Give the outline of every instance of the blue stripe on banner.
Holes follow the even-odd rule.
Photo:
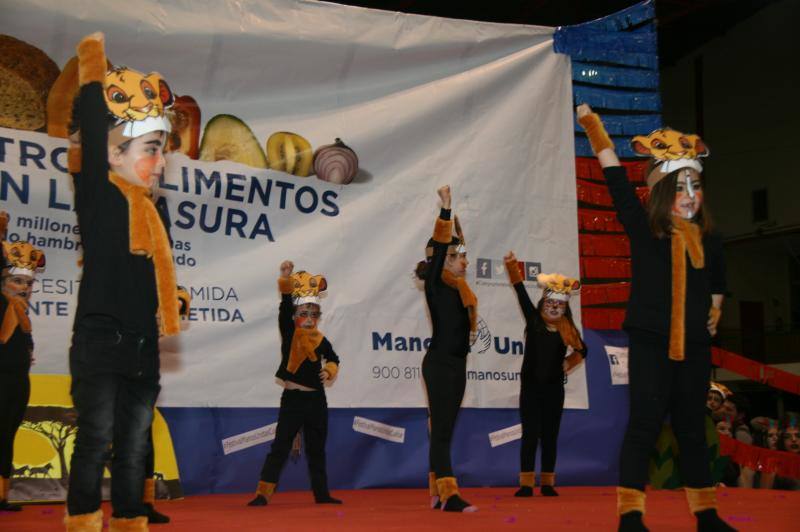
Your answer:
[[[573,81],[577,81],[600,85],[632,88],[653,89],[658,89],[659,83],[658,71],[636,69],[593,64],[573,60],[572,67],[572,75]]]
[[[625,136],[640,135],[646,135],[657,129],[662,128],[662,118],[660,114],[649,114],[647,115],[606,115],[602,116],[603,123],[607,131],[611,135]],[[577,123],[577,117],[575,117],[574,124],[574,130],[579,133],[583,133],[583,128]]]
[[[329,483],[333,489],[356,489],[386,487],[427,487],[428,455],[427,415],[425,408],[334,408],[329,410],[329,431],[326,445]],[[169,425],[184,491],[188,495],[207,493],[252,493],[256,488],[262,463],[271,443],[257,443],[253,431],[277,421],[278,408],[159,408]],[[604,345],[627,345],[627,336],[621,332],[584,330],[590,354],[586,360],[590,410],[564,410],[558,444],[558,485],[613,485],[617,483],[619,449],[627,422],[628,391],[626,386],[613,386]],[[461,486],[516,486],[518,481],[520,443],[518,439],[492,448],[488,434],[520,423],[518,409],[480,409],[464,408],[459,414],[452,445],[453,465]],[[297,461],[289,459],[281,475],[279,491],[310,489],[304,449]],[[353,430],[354,416],[361,416],[370,422],[405,429],[404,443],[398,443]],[[229,446],[226,455],[221,441],[227,438],[235,438],[236,448]],[[242,495],[242,505],[250,496]],[[588,450],[586,442],[593,442]]]
[[[602,109],[644,111],[660,111],[661,107],[660,96],[658,92],[643,92],[621,91],[610,89],[573,85],[573,95],[575,104],[586,103],[595,108]]]
[[[630,136],[625,137],[616,137],[612,138],[615,148],[615,152],[619,157],[628,158],[638,157],[637,155],[630,146]],[[578,157],[595,157],[587,137],[578,135],[575,135],[575,155]]]

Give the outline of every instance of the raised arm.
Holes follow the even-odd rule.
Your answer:
[[[437,190],[437,193],[441,199],[442,205],[439,216],[436,220],[433,235],[433,254],[430,267],[425,279],[426,286],[429,286],[439,281],[441,276],[447,254],[447,249],[452,239],[453,223],[451,219],[451,194],[449,184]]]
[[[508,276],[517,296],[520,307],[527,322],[536,316],[536,309],[532,303],[523,283],[523,276],[519,270],[518,261],[513,251],[509,251],[504,260]]]
[[[281,301],[279,307],[279,325],[282,341],[291,341],[294,331],[295,326],[293,321],[294,307],[291,295],[293,286],[290,277],[293,270],[293,262],[286,260],[281,263],[280,268],[280,276],[278,280],[278,285],[281,296]]]
[[[586,104],[580,104],[576,110],[579,124],[585,129],[592,148],[602,168],[619,219],[630,238],[649,238],[651,233],[646,212],[627,177],[625,169],[621,164],[614,150],[614,145],[607,133],[599,116]]]
[[[98,32],[85,37],[78,45],[77,50],[79,65],[79,102],[78,115],[81,143],[81,179],[84,189],[107,183],[108,161],[108,137],[107,116],[108,112],[103,92],[103,88],[107,67],[107,61],[104,49],[104,35]]]

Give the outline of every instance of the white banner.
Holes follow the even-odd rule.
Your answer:
[[[492,448],[521,439],[522,433],[522,424],[517,424],[512,426],[489,433],[488,437]]]
[[[226,455],[274,440],[277,426],[277,422],[271,424],[220,440],[223,449],[223,453]]]
[[[315,149],[340,138],[358,154],[361,171],[352,184],[344,185],[226,162],[202,162],[171,154],[161,193],[169,211],[179,283],[191,289],[193,310],[181,337],[162,341],[162,406],[278,406],[281,391],[272,378],[279,363],[277,275],[280,261],[291,258],[298,268],[326,275],[329,286],[320,326],[341,358],[341,371],[327,398],[333,407],[418,407],[426,404],[420,368],[430,330],[423,292],[410,273],[421,258],[439,209],[435,189],[450,183],[469,249],[469,280],[479,299],[481,334],[468,359],[468,379],[464,407],[517,407],[524,322],[502,266],[502,256],[511,248],[526,264],[526,284],[535,303],[540,295],[531,279],[540,270],[578,277],[578,244],[569,58],[552,52],[552,28],[480,23],[406,15],[313,2],[147,1],[112,3],[12,0],[5,3],[0,31],[40,47],[62,66],[82,36],[97,30],[105,31],[108,56],[112,63],[161,72],[177,94],[192,94],[200,106],[204,123],[217,114],[232,114],[247,123],[262,147],[272,132],[291,131],[304,136]],[[12,215],[11,237],[31,240],[47,252],[48,268],[38,282],[32,303],[37,373],[66,373],[69,338],[80,275],[70,176],[65,173],[64,141],[40,134],[0,128],[0,201]],[[588,408],[584,369],[568,377],[566,407]],[[570,302],[579,323],[580,299]]]
[[[608,359],[612,385],[627,385],[629,381],[628,372],[628,348],[611,346],[606,345],[605,349]]]
[[[357,432],[396,443],[404,443],[405,439],[405,428],[390,425],[358,416],[354,416],[353,423],[353,430]]]

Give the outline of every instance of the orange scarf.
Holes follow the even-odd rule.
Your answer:
[[[672,280],[672,293],[669,343],[669,358],[678,361],[685,360],[685,309],[687,272],[686,259],[687,251],[693,268],[700,269],[704,267],[704,251],[700,229],[698,225],[682,218],[673,216],[673,228],[671,240]]]
[[[561,337],[564,344],[571,347],[575,350],[583,350],[583,344],[577,330],[569,320],[564,316],[562,316],[554,321],[549,321],[543,317],[546,324],[555,326]]]
[[[477,329],[477,298],[469,286],[464,277],[456,276],[447,270],[443,270],[441,277],[443,282],[452,288],[458,290],[462,303],[468,310],[470,325],[470,331],[474,333]]]
[[[0,325],[0,343],[5,344],[10,338],[18,326],[26,333],[30,333],[32,329],[30,320],[26,312],[28,304],[26,300],[18,297],[10,297],[3,294],[1,297],[5,297],[8,301],[8,305],[2,320],[2,325]]]
[[[320,344],[324,336],[318,329],[306,329],[297,327],[295,329],[292,340],[289,359],[287,363],[287,371],[294,374],[306,359],[316,362],[318,358],[315,351]]]
[[[176,276],[168,236],[148,189],[128,182],[118,175],[111,172],[108,179],[118,188],[128,201],[129,209],[129,222],[130,252],[135,255],[143,255],[151,259],[154,266],[159,307],[158,312],[160,333],[167,336],[177,334],[180,330],[179,305]]]

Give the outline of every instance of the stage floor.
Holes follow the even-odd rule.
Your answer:
[[[273,530],[278,531],[396,531],[454,530],[458,532],[518,530],[616,530],[614,487],[561,487],[561,497],[520,499],[512,497],[514,488],[464,488],[461,495],[481,509],[474,514],[448,514],[427,508],[427,489],[381,489],[332,492],[344,501],[342,506],[314,505],[310,492],[278,492],[268,506],[255,508],[245,506],[250,494],[192,496],[176,501],[159,501],[156,508],[172,517],[172,524],[152,526],[150,530],[175,530],[196,532]],[[743,531],[779,531],[800,530],[800,492],[734,489],[720,489],[718,495],[721,515],[734,527]],[[656,491],[648,493],[647,524],[653,531],[694,531],[694,519],[689,515],[683,492]],[[63,505],[30,505],[20,513],[0,512],[0,530],[16,532],[62,530]],[[107,522],[109,506],[104,504]]]

